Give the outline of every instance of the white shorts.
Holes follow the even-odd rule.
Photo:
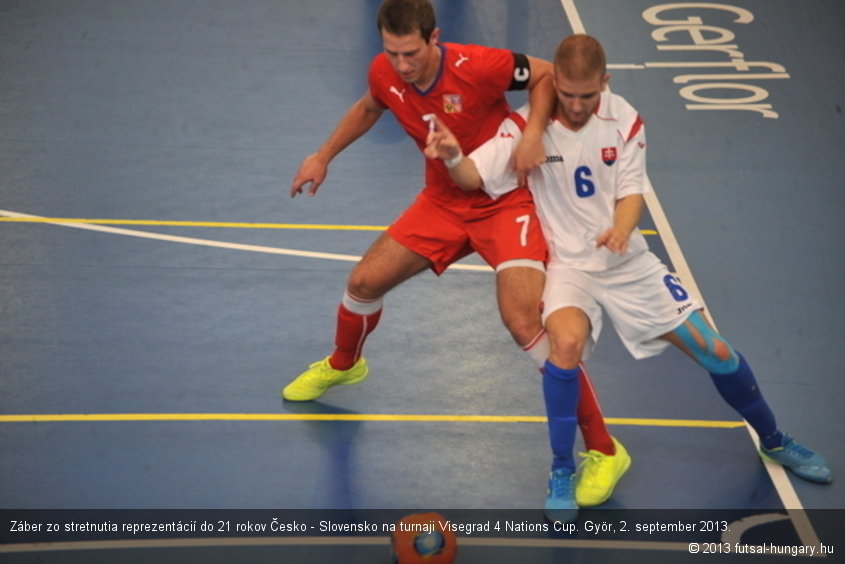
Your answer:
[[[695,311],[702,308],[701,304],[688,292],[651,251],[638,255],[621,264],[603,272],[588,272],[572,268],[553,260],[548,267],[543,299],[544,303],[543,322],[552,312],[565,307],[576,307],[584,311],[590,320],[592,329],[590,338],[584,348],[583,359],[589,358],[602,329],[602,308],[607,313],[622,341],[632,356],[638,359],[658,355],[670,344],[659,337],[676,329]]]

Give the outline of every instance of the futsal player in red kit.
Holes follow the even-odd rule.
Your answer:
[[[413,204],[378,238],[352,270],[337,315],[335,347],[331,355],[313,364],[281,392],[286,401],[313,401],[334,385],[359,383],[367,377],[368,369],[362,350],[365,340],[378,324],[386,294],[402,282],[429,268],[439,275],[451,264],[476,251],[496,272],[497,299],[502,320],[516,342],[542,367],[550,351],[540,318],[540,303],[544,285],[547,250],[530,192],[524,187],[495,200],[482,192],[467,193],[455,185],[448,173],[449,162],[426,158],[425,186]],[[313,196],[326,177],[329,162],[347,146],[368,131],[387,109],[423,151],[434,115],[448,127],[468,153],[494,135],[503,119],[510,113],[506,91],[528,89],[531,108],[521,142],[514,154],[514,167],[521,177],[546,160],[541,138],[554,106],[551,63],[504,49],[440,42],[433,7],[429,0],[385,0],[376,19],[384,50],[370,62],[367,92],[349,108],[325,143],[303,161],[291,184],[291,197],[301,193],[309,182],[308,194]],[[587,375],[582,368],[579,375],[582,391],[577,413],[587,452],[576,495],[581,507],[602,504],[631,463],[627,451],[608,432]]]

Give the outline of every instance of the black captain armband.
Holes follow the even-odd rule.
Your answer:
[[[507,90],[523,90],[527,88],[530,80],[531,72],[530,63],[528,58],[525,54],[517,53],[513,53],[514,63],[514,68],[511,83]]]

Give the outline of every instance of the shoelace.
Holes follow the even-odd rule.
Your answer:
[[[326,383],[330,382],[335,379],[336,375],[334,374],[334,370],[327,361],[319,361],[311,365],[312,368],[319,368],[319,370],[315,372],[315,376],[319,379],[321,383]]]
[[[581,465],[582,473],[581,482],[594,480],[597,474],[600,463],[604,455],[598,451],[592,450],[591,451],[578,453],[579,457],[584,459]]]
[[[783,447],[788,451],[798,456],[803,459],[811,459],[814,453],[809,449],[791,440]]]
[[[572,497],[573,480],[571,475],[554,473],[553,471],[550,481],[549,488],[553,497]]]

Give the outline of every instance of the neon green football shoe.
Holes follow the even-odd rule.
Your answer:
[[[366,361],[362,356],[349,370],[335,370],[329,363],[329,356],[322,360],[311,364],[309,368],[289,384],[282,391],[282,395],[285,400],[292,401],[309,401],[319,398],[331,387],[337,385],[351,385],[362,381],[368,376],[368,367]]]
[[[631,464],[631,458],[624,446],[612,437],[615,448],[615,455],[608,455],[592,449],[586,453],[579,453],[579,457],[586,459],[582,462],[580,475],[576,487],[575,497],[579,507],[590,507],[602,504],[610,498],[617,483],[629,468]]]

